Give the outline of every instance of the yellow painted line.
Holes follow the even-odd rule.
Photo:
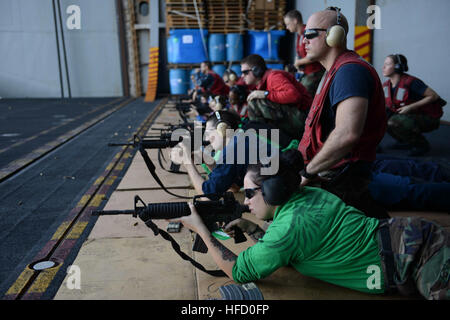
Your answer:
[[[77,239],[79,238],[86,227],[88,223],[89,222],[84,221],[82,222],[77,222],[73,227],[67,236],[66,239],[73,239],[71,240]]]
[[[78,208],[84,206],[88,201],[91,196],[92,195],[83,195],[79,202],[78,203],[76,207]]]
[[[47,289],[62,265],[62,264],[52,268],[40,271],[39,274],[27,292],[28,293],[44,293]],[[16,295],[23,291],[25,287],[29,282],[36,271],[32,270],[27,267],[16,280],[6,293],[6,295]],[[103,200],[105,196],[104,194],[98,194],[93,197],[90,195],[83,195],[76,207],[83,207],[92,198],[91,205],[98,207]],[[76,222],[75,224],[68,234],[66,239],[78,239],[81,235],[89,223],[85,221],[83,222]],[[59,240],[69,227],[71,222],[66,221],[61,224],[53,235],[52,240]],[[104,183],[111,185],[118,176],[111,176]],[[106,179],[103,177],[98,177],[94,183],[95,184],[99,184]],[[124,163],[119,163],[117,167],[122,169],[124,167]],[[128,158],[132,154],[128,152],[124,154]],[[107,167],[112,167],[112,163]],[[159,107],[163,104],[161,103],[158,107]]]
[[[77,222],[73,227],[67,236],[66,239],[78,239],[84,229],[87,225],[87,222]],[[70,226],[71,221],[64,221],[58,228],[56,232],[54,234],[51,240],[57,241],[57,240],[61,239],[63,235],[67,230]]]
[[[102,183],[104,181],[105,177],[101,176],[102,177],[97,178],[95,182],[94,181],[94,185],[98,185]]]
[[[123,170],[125,163],[118,163],[115,169],[116,170],[121,170],[119,171]]]
[[[64,221],[58,228],[52,237],[51,240],[55,240],[55,241],[59,240],[69,227],[70,226],[70,222],[68,221]]]
[[[124,152],[123,158],[126,159],[130,158],[131,157],[131,153],[130,152],[126,152],[125,154]]]
[[[8,290],[5,295],[16,295],[20,293],[28,282],[34,273],[34,270],[28,269],[30,268],[25,268],[24,270],[9,289]]]
[[[105,182],[105,184],[111,186],[114,182],[116,180],[117,176],[112,176],[108,178]]]
[[[40,271],[40,273],[27,292],[28,293],[44,293],[47,289],[51,282],[54,278],[56,274],[59,270],[61,268],[62,264],[55,267],[48,269]]]
[[[92,206],[96,207],[100,206],[100,205],[103,200],[105,196],[105,194],[96,194],[92,199],[91,204],[90,202],[90,206]]]

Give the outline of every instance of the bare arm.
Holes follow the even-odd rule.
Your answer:
[[[203,190],[202,187],[204,180],[200,173],[198,171],[194,163],[185,163],[184,166],[185,167],[191,181],[198,195],[199,194],[203,194]]]
[[[350,152],[357,143],[363,131],[367,115],[368,105],[368,99],[360,97],[351,97],[340,102],[337,107],[335,126],[334,130],[329,135],[322,148],[311,161],[307,166],[306,171],[311,174],[316,174],[330,168],[341,160],[346,155]],[[307,184],[308,180],[303,177],[302,185]]]
[[[302,58],[296,59],[294,65],[297,69],[298,69],[303,66],[307,64],[310,64],[312,62],[308,57],[304,57]]]
[[[420,109],[421,107],[431,103],[434,102],[439,99],[439,95],[432,89],[429,87],[425,90],[424,95],[424,97],[420,100],[408,105],[398,108],[398,112],[401,114],[406,114],[412,112],[412,111]]]
[[[225,272],[230,279],[233,279],[232,272],[235,263],[238,257],[231,251],[227,248],[221,243],[205,228],[207,232],[199,233],[202,239],[208,248],[208,251],[219,268]]]

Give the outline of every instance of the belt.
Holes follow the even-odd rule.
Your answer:
[[[394,291],[396,287],[394,280],[394,272],[395,268],[394,259],[393,253],[391,245],[391,239],[389,231],[389,219],[382,219],[379,223],[379,227],[378,227],[381,243],[381,253],[385,266],[385,271],[387,278],[387,293]]]

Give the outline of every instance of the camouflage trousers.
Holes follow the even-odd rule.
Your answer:
[[[421,114],[393,114],[388,120],[387,127],[387,131],[392,137],[401,142],[409,144],[414,147],[425,148],[429,148],[429,143],[423,135],[422,133],[433,131],[439,127],[440,119],[434,118]]]
[[[415,295],[419,293],[428,300],[445,299],[450,299],[450,289],[449,285],[450,271],[450,233],[442,227],[433,222],[417,217],[406,217],[404,218],[393,218],[380,221],[380,228],[387,226],[390,239],[391,249],[390,253],[393,258],[393,270],[387,271],[386,259],[382,259],[386,278],[389,278],[389,273],[391,273],[392,283],[386,287],[395,288],[400,293],[404,295]]]
[[[307,90],[310,93],[311,97],[314,97],[318,86],[321,80],[324,73],[324,71],[318,71],[320,72],[316,72],[306,75],[306,74],[302,77],[300,81],[301,83]]]
[[[291,138],[300,140],[304,131],[304,127],[308,111],[300,111],[296,106],[280,104],[272,102],[266,99],[252,99],[248,105],[248,117],[250,121],[266,123],[270,124],[280,129]]]

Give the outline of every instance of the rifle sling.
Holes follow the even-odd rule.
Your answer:
[[[172,236],[165,231],[159,228],[153,223],[151,219],[150,219],[145,222],[146,226],[150,228],[154,232],[155,236],[159,234],[166,240],[171,242],[171,244],[176,253],[183,259],[189,261],[193,266],[206,273],[212,276],[217,277],[228,277],[222,270],[206,270],[205,267],[193,259],[182,251],[179,245]]]
[[[169,194],[179,198],[186,199],[192,199],[192,197],[188,197],[175,194],[169,191],[163,184],[157,175],[155,169],[156,169],[148,154],[145,149],[142,145],[139,145],[139,150],[141,154],[148,169],[155,180],[161,187],[163,190]]]

